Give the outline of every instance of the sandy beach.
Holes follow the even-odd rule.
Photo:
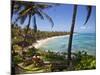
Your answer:
[[[35,48],[39,48],[40,47],[47,42],[57,38],[61,38],[67,36],[65,35],[61,36],[57,36],[51,37],[45,39],[37,40],[37,42],[32,44],[32,45],[28,47],[31,48],[34,46]]]

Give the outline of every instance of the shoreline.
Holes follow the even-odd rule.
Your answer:
[[[30,48],[34,47],[38,49],[40,47],[47,42],[54,39],[63,37],[68,36],[70,35],[63,35],[61,36],[56,36],[50,37],[43,39],[39,40],[38,39],[36,43],[34,43],[30,46],[28,47]]]

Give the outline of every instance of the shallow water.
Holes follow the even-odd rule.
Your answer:
[[[72,48],[72,52],[74,52],[83,51],[83,50],[87,52],[88,54],[92,55],[96,55],[96,34],[94,33],[78,33],[74,35],[73,39]],[[69,36],[67,34],[66,36],[57,38],[55,39],[53,39],[40,46],[40,48],[44,49],[45,50],[49,50],[55,52],[67,52],[68,44],[68,40]]]

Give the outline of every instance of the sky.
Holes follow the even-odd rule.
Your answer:
[[[37,24],[38,30],[45,31],[70,31],[71,24],[73,11],[73,6],[75,5],[69,4],[59,4],[61,5],[57,6],[43,10],[43,11],[51,17],[54,23],[54,27],[52,29],[51,24],[47,19],[43,20],[41,20],[37,15],[36,21],[37,19]],[[86,19],[87,12],[86,5],[78,5],[76,20],[75,28],[74,32],[78,32],[85,33],[83,32],[88,33],[95,33],[96,23],[96,8],[94,5],[92,8],[92,12],[90,18],[87,23],[86,25],[83,25]],[[26,24],[27,26],[28,19],[28,17],[23,25],[23,28]],[[33,24],[32,20],[33,21],[32,19],[31,22],[31,29],[33,25]],[[20,24],[18,21],[19,25],[20,25]]]

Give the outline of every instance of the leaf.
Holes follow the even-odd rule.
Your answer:
[[[25,15],[20,18],[20,23],[23,24],[27,17],[27,15]]]
[[[32,17],[30,13],[29,15],[29,19],[27,27],[26,34],[28,32],[31,21],[31,17]]]
[[[38,4],[37,6],[42,9],[49,8],[53,7],[50,5],[42,4]]]
[[[88,11],[87,15],[86,20],[84,24],[85,25],[88,21],[91,15],[92,10],[92,6],[87,6],[87,13]]]
[[[17,21],[20,20],[20,23],[23,24],[27,17],[27,15],[23,16],[20,16],[20,15],[15,19],[14,23],[15,25]]]
[[[16,18],[14,22],[14,26],[15,25],[17,21],[22,17],[20,16]]]
[[[23,16],[27,14],[31,11],[32,7],[26,7],[28,8],[24,8],[21,12],[20,10],[19,15]]]
[[[39,17],[44,20],[44,16],[38,11],[36,13],[38,16]]]
[[[19,2],[13,1],[11,2],[12,6],[11,4],[11,9],[14,15],[15,12],[15,14],[21,10],[22,6],[23,5]]]
[[[54,24],[54,23],[51,17],[49,16],[40,9],[39,10],[47,19],[51,24],[53,28]]]

